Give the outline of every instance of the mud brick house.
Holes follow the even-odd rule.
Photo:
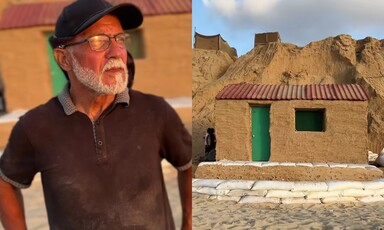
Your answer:
[[[29,109],[47,101],[51,97],[59,93],[66,81],[64,76],[54,60],[52,52],[48,42],[48,37],[53,33],[55,23],[63,7],[74,0],[2,0],[0,4],[0,74],[3,82],[4,96],[8,111],[19,109]],[[160,1],[152,0],[109,0],[113,5],[125,2],[130,2],[140,7],[145,17],[142,26],[135,30],[129,31],[131,38],[131,44],[128,48],[135,58],[136,74],[134,88],[169,98],[191,96],[191,63],[192,55],[190,46],[191,42],[191,13],[192,7],[191,0],[164,0]],[[164,90],[163,87],[158,87],[159,82],[171,82],[174,87],[170,90]],[[163,67],[172,63],[167,69]]]
[[[225,86],[216,96],[214,117],[217,140],[217,151],[216,160],[290,162],[304,162],[321,163],[325,162],[344,163],[367,163],[367,117],[368,95],[366,91],[362,86],[355,84],[328,84],[306,85],[267,85],[242,83]]]

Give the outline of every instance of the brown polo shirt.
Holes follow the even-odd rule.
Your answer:
[[[76,110],[66,87],[61,95],[30,111],[21,118],[12,131],[8,144],[0,160],[0,176],[6,181],[19,188],[29,187],[36,172],[41,172],[44,193],[50,228],[59,229],[174,229],[174,225],[162,173],[161,162],[164,158],[180,171],[191,167],[191,137],[176,113],[162,98],[132,90],[124,92],[116,96],[114,103],[103,112],[99,119],[93,122],[84,114]]]

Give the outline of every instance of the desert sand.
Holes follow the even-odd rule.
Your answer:
[[[320,205],[316,204],[292,204],[288,205],[259,203],[260,204],[241,204],[231,201],[226,201],[210,199],[205,195],[193,194],[193,229],[203,230],[208,229],[384,229],[384,205],[373,204],[353,203],[325,204]]]

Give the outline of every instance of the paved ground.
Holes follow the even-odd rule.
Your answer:
[[[40,178],[39,180],[40,175],[37,175],[33,183],[30,188],[23,190],[24,201],[26,210],[26,216],[28,228],[30,230],[48,230],[49,228],[47,222],[46,212],[45,208],[43,195]],[[181,224],[181,209],[178,190],[177,177],[177,172],[174,168],[164,161],[163,162],[163,169],[165,177],[165,180],[168,192],[168,196],[171,204],[172,209],[176,227],[179,229]],[[2,225],[0,228],[2,230]]]

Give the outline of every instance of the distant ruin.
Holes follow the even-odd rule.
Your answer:
[[[220,34],[214,35],[209,36],[200,34],[196,32],[195,33],[194,37],[195,41],[194,44],[194,48],[210,50],[218,50],[226,52],[232,59],[236,57],[237,57],[237,53],[236,49],[232,47],[222,38]]]
[[[278,32],[268,32],[266,33],[261,33],[255,34],[254,47],[257,45],[264,45],[272,42],[276,42],[280,43],[281,41],[281,40],[280,36]]]

